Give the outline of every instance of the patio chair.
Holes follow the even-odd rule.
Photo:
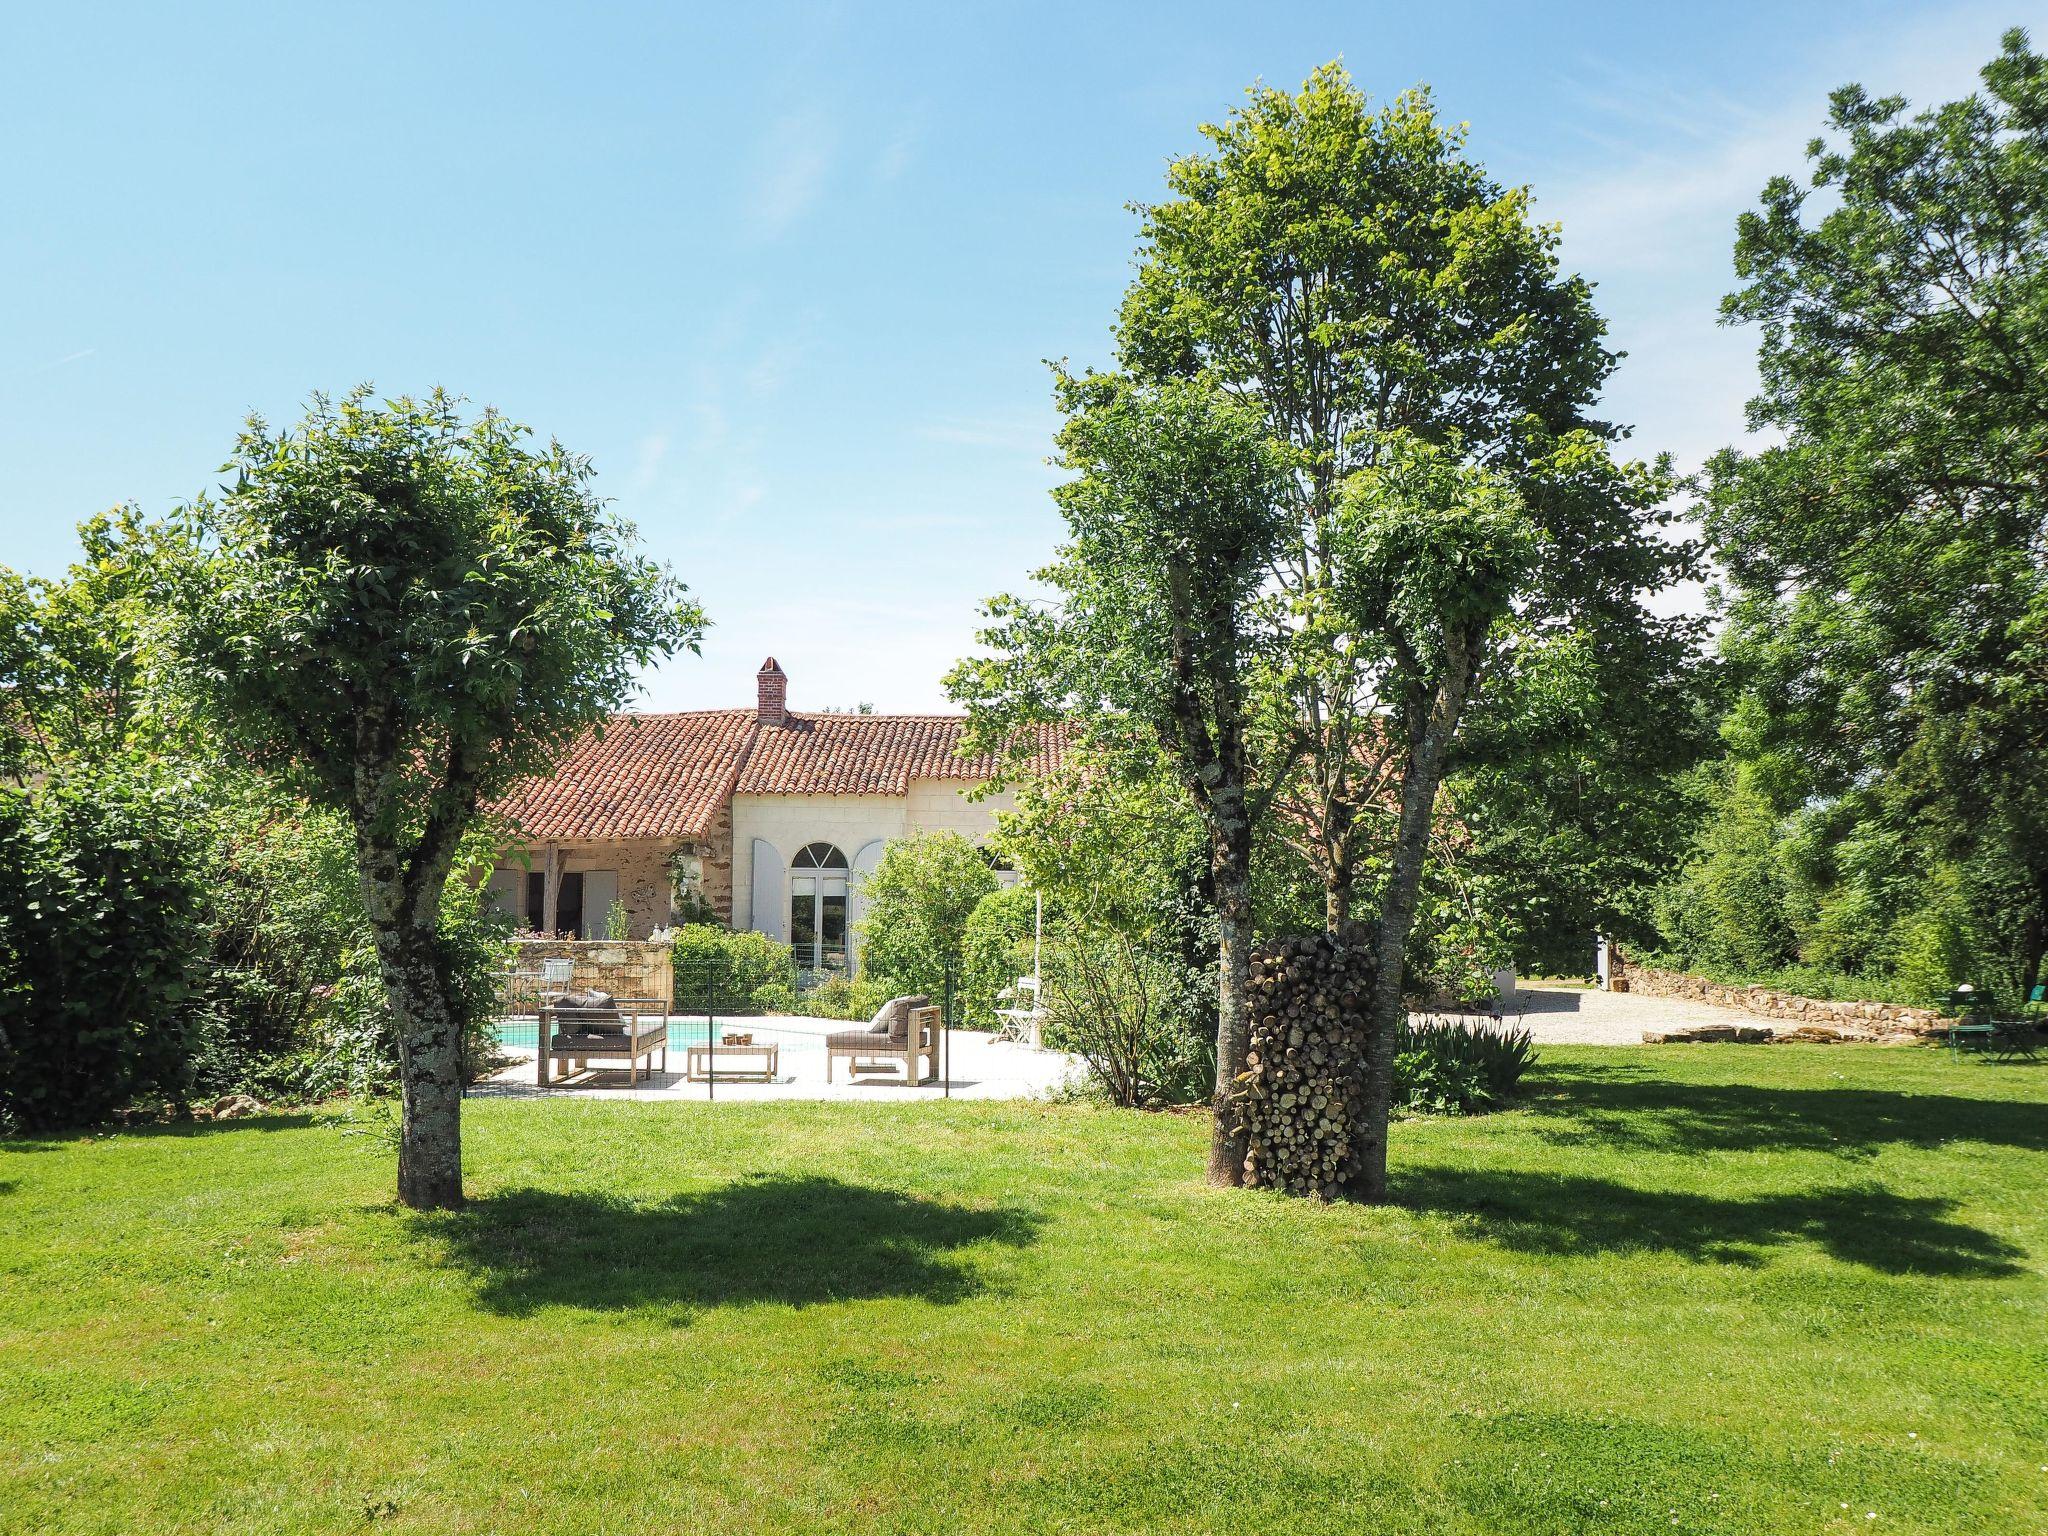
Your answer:
[[[1013,985],[998,994],[999,1000],[1011,1005],[994,1009],[995,1015],[1001,1022],[993,1038],[996,1043],[1014,1043],[1036,1048],[1042,1047],[1042,1028],[1045,1017],[1039,976],[1018,977]]]
[[[637,1084],[643,1058],[659,1057],[659,1070],[666,1072],[668,1008],[660,999],[620,998],[595,990],[565,993],[540,1005],[537,1041],[538,1083],[544,1087],[553,1085],[555,1062],[563,1062],[571,1073],[587,1070],[592,1059],[625,1059],[630,1084]]]
[[[858,1075],[866,1062],[870,1067],[885,1062],[902,1062],[905,1084],[915,1085],[937,1074],[939,1012],[925,995],[908,995],[891,999],[880,1007],[867,1029],[835,1032],[826,1036],[828,1084],[833,1080],[833,1064],[842,1058],[849,1062],[849,1074]],[[920,1070],[920,1061],[930,1073]]]

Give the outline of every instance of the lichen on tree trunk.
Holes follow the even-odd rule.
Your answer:
[[[446,884],[448,859],[432,857],[409,868],[395,849],[361,845],[362,886],[397,1046],[401,1093],[398,1193],[402,1205],[419,1210],[452,1209],[463,1204],[460,1119],[462,1094],[461,1028],[449,1005],[450,983],[438,926],[441,893]]]
[[[1414,920],[1437,794],[1447,754],[1473,679],[1477,638],[1468,636],[1445,643],[1442,672],[1433,694],[1412,711],[1417,721],[1403,775],[1400,817],[1393,868],[1378,921],[1376,964],[1366,1046],[1365,1123],[1360,1127],[1358,1198],[1375,1204],[1387,1199],[1387,1151],[1396,1046],[1404,1013],[1405,951]]]

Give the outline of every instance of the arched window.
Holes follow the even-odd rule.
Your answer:
[[[789,934],[796,966],[808,971],[845,972],[848,964],[848,937],[849,863],[843,852],[831,843],[819,841],[806,845],[792,858],[789,884],[790,916]]]

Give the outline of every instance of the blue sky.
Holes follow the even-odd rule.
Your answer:
[[[971,642],[976,602],[1045,560],[1058,534],[1043,461],[1052,425],[1044,358],[1100,363],[1135,241],[1126,202],[1156,194],[1163,166],[1257,79],[1289,86],[1335,55],[1374,96],[1427,81],[1498,179],[1532,185],[1629,354],[1608,397],[1645,454],[1668,448],[1686,465],[1739,434],[1753,341],[1715,326],[1734,217],[1819,127],[1827,90],[1847,79],[1933,101],[1967,91],[2004,26],[2048,24],[2045,5],[1161,5],[45,7],[13,11],[0,55],[0,288],[0,563],[52,575],[71,557],[76,519],[125,499],[157,512],[208,486],[247,410],[289,420],[310,390],[370,380],[389,393],[446,385],[594,456],[603,489],[700,596],[715,622],[702,659],[681,658],[646,678],[648,708],[744,703],[765,653],[789,670],[793,707],[944,708],[939,676]]]

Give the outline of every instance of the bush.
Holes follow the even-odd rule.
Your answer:
[[[755,932],[734,932],[709,924],[690,924],[674,931],[672,956],[675,978],[675,1000],[678,1011],[728,1014],[757,1011],[755,997],[762,988],[779,985],[793,992],[794,977],[791,948]]]
[[[995,1028],[1000,993],[1032,970],[1032,943],[1036,918],[1036,896],[1033,889],[1020,885],[997,890],[982,898],[967,921],[962,946],[959,1020],[967,1028]]]
[[[1396,1048],[1393,1102],[1414,1112],[1445,1114],[1477,1113],[1500,1107],[1512,1096],[1522,1077],[1535,1062],[1532,1038],[1527,1029],[1500,1030],[1457,1021],[1435,1020],[1419,1023],[1404,1021]]]
[[[185,787],[138,783],[126,776],[102,781],[56,782],[35,793],[0,790],[0,864],[11,876],[0,884],[0,1127],[34,1131],[94,1124],[140,1101],[185,1102],[203,1043],[205,1014],[196,1004],[205,947],[204,842],[194,834]]]
[[[980,850],[958,833],[920,833],[888,845],[877,867],[862,886],[868,909],[861,927],[861,964],[877,973],[894,976],[910,988],[938,1000],[943,996],[946,965],[958,962],[967,923],[983,898],[998,888],[996,877]],[[959,1021],[959,999],[955,999],[954,1020]]]
[[[1081,1054],[1093,1078],[1110,1101],[1125,1108],[1200,1102],[1211,1096],[1215,1070],[1214,1045],[1189,1031],[1178,1007],[1183,982],[1178,966],[1125,934],[1068,927],[1046,945],[1045,1044]]]
[[[852,979],[836,975],[799,997],[796,1010],[812,1017],[866,1021],[900,990],[892,977],[864,976]]]
[[[795,1014],[800,1012],[794,987],[782,981],[764,985],[754,990],[748,999],[750,1006],[744,1010],[731,1005],[723,1006],[721,1011],[727,1013],[747,1011],[763,1013]]]

